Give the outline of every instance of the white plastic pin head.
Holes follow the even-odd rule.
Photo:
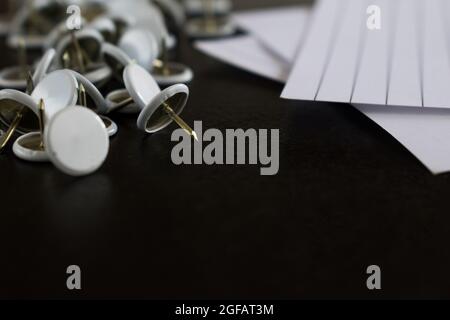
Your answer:
[[[48,122],[56,113],[65,108],[76,104],[78,96],[77,91],[78,86],[77,81],[73,74],[67,70],[59,70],[51,73],[44,77],[38,84],[32,93],[31,96],[37,104],[42,99],[45,103],[45,122]]]
[[[95,113],[87,108],[78,106],[74,106],[62,110],[53,117],[48,124],[44,136],[44,142],[49,158],[54,165],[63,172],[69,175],[76,176],[82,176],[91,174],[100,168],[106,159],[109,151],[109,139],[108,134],[102,121]]]

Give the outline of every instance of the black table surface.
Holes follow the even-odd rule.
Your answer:
[[[0,298],[48,298],[257,299],[342,298],[450,298],[450,217],[449,206],[450,174],[433,176],[403,147],[388,134],[351,106],[339,104],[286,101],[279,98],[282,85],[250,74],[212,59],[195,50],[188,41],[182,40],[176,58],[191,66],[195,72],[195,80],[190,84],[191,96],[183,116],[189,123],[201,119],[205,128],[280,128],[280,173],[275,176],[261,177],[257,166],[174,166],[171,161],[171,134],[175,126],[153,135],[145,135],[137,130],[134,117],[112,116],[120,128],[119,134],[111,140],[111,150],[105,165],[95,174],[82,178],[72,178],[61,173],[50,164],[34,165],[16,159],[10,149],[0,156],[1,197],[0,222]],[[382,291],[369,291],[366,286],[366,268],[374,263],[382,269]],[[66,267],[78,264],[82,270],[82,291],[69,291],[66,287]],[[242,1],[236,4],[237,9],[297,2],[296,1]],[[12,64],[14,54],[1,45],[1,66]]]

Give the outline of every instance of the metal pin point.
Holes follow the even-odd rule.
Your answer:
[[[177,115],[173,109],[165,102],[164,101],[163,106],[164,110],[172,120],[176,122],[180,128],[184,130],[185,132],[191,136],[197,141],[198,141],[198,137],[196,133],[181,117]]]
[[[63,64],[65,69],[70,69],[70,65],[71,59],[70,53],[67,51],[63,54]]]

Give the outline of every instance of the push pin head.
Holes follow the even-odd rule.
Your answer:
[[[43,1],[27,0],[25,5],[20,8],[11,23],[8,40],[8,44],[10,47],[17,48],[20,37],[26,37],[26,47],[29,49],[40,49],[45,48],[48,35],[51,34],[55,26],[61,21],[65,21],[66,17],[66,11],[67,7],[60,1]]]
[[[230,14],[232,8],[232,4],[230,0],[183,0],[184,6],[185,11],[188,16],[201,16],[205,15],[206,10],[210,11],[212,14],[222,16]]]
[[[188,99],[189,94],[189,90],[187,86],[183,84],[175,85],[161,91],[154,79],[145,69],[135,64],[132,64],[126,67],[124,74],[124,79],[126,87],[134,101],[144,109],[140,114],[137,122],[138,128],[149,133],[155,133],[167,127],[174,121],[184,130],[196,139],[196,134],[179,116],[183,111]]]
[[[77,104],[78,84],[76,79],[70,71],[64,70],[58,70],[47,75],[36,87],[32,93],[31,97],[36,101],[41,101],[42,99],[45,103],[45,116],[43,120],[47,122],[58,112],[62,109]]]
[[[74,176],[81,176],[91,174],[101,167],[105,160],[109,151],[109,138],[102,120],[92,111],[87,108],[76,106],[72,106],[59,111],[50,121],[47,126],[44,135],[44,142],[48,156],[53,164],[64,173]]]

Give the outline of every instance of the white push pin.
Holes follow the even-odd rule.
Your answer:
[[[61,110],[76,103],[77,97],[77,83],[75,77],[69,72],[64,70],[60,70],[52,73],[45,77],[36,87],[32,93],[31,98],[34,102],[38,101],[38,108],[32,108],[38,115],[40,132],[33,132],[25,134],[16,140],[13,146],[13,151],[16,156],[23,160],[35,162],[49,161],[43,145],[43,141],[44,123],[48,122],[53,116]],[[24,113],[18,112],[18,118],[22,117]],[[11,128],[15,127],[13,122]]]
[[[178,84],[170,87],[162,91],[148,71],[136,64],[132,64],[127,66],[124,72],[124,81],[127,89],[134,102],[138,104],[142,109],[137,122],[138,128],[148,133],[155,133],[167,127],[174,121],[191,136],[197,139],[197,136],[194,130],[182,120],[179,116],[183,111],[188,99],[189,94],[189,90],[187,86],[183,84]]]
[[[186,27],[186,31],[188,35],[194,38],[212,38],[229,36],[235,33],[237,29],[234,23],[226,16],[218,16],[214,11],[214,0],[201,0],[203,5],[204,10],[202,16],[203,17],[193,18],[188,21]]]
[[[153,66],[152,74],[158,84],[164,86],[168,86],[180,83],[187,83],[191,82],[194,76],[192,69],[182,64],[173,62],[169,62],[168,57],[168,48],[167,43],[164,38],[161,43],[162,51],[161,55],[161,59],[158,59],[153,62],[154,68]]]
[[[204,15],[205,11],[205,6],[202,0],[184,0],[184,7],[187,15],[193,16]],[[213,0],[211,5],[211,9],[214,15],[229,15],[232,9],[232,4],[230,0]]]
[[[141,66],[147,70],[153,70],[153,63],[161,53],[159,44],[157,39],[154,34],[148,31],[147,29],[134,28],[129,30],[124,34],[120,40],[118,45],[120,49],[128,55],[131,59],[135,61]]]
[[[102,120],[94,112],[87,108],[78,106],[73,106],[64,109],[57,113],[50,121],[46,127],[44,134],[44,144],[47,154],[51,161],[58,169],[67,174],[73,176],[82,176],[91,174],[100,168],[106,159],[109,151],[109,138]]]
[[[41,81],[38,84],[31,94],[31,96],[37,104],[40,100],[43,100],[45,104],[45,116],[44,121],[47,122],[58,112],[66,107],[75,105],[78,97],[78,85],[77,80],[71,72],[67,70],[58,70],[49,74]]]
[[[99,88],[108,82],[112,74],[110,68],[101,62],[101,48],[104,41],[102,36],[98,31],[91,29],[84,29],[80,31],[72,32],[64,37],[57,45],[56,54],[58,65],[61,68],[72,69],[82,74]]]
[[[27,132],[38,130],[37,111],[38,109],[35,100],[31,98],[28,94],[12,89],[0,90],[0,108],[1,120],[8,128],[7,132],[0,136],[0,152],[4,149],[16,131]],[[24,126],[21,129],[20,125]]]
[[[88,108],[93,109],[96,113],[103,114],[99,116],[103,121],[109,136],[114,136],[118,131],[118,127],[116,123],[109,118],[103,115],[109,112],[108,106],[104,98],[92,82],[82,75],[74,71],[70,71],[74,75],[78,82],[78,105]],[[94,105],[90,106],[88,102],[88,97],[92,99]]]
[[[142,29],[132,29],[125,33],[120,41],[119,46],[130,58],[138,63],[142,67],[151,72],[158,84],[163,86],[167,86],[179,83],[189,83],[193,78],[193,73],[191,69],[184,65],[168,61],[168,57],[167,38],[163,38],[160,45],[156,42],[156,38],[148,30]],[[162,55],[162,59],[157,58]]]
[[[45,106],[43,100],[40,100],[38,107],[39,115],[39,122],[40,132],[33,132],[23,135],[16,140],[13,146],[13,151],[16,156],[20,159],[27,161],[34,162],[46,162],[50,160],[44,146],[43,138],[44,130],[44,112]]]
[[[0,145],[0,150],[4,148],[12,137],[15,131],[25,134],[29,132],[33,132],[43,126],[37,126],[36,122],[41,123],[51,118],[54,113],[76,102],[76,79],[69,73],[65,71],[55,71],[47,76],[35,87],[30,74],[28,87],[26,95],[19,91],[8,89],[0,91],[0,101],[2,101],[2,108],[0,108],[0,119],[9,128],[6,134],[2,138]],[[35,114],[39,114],[36,106],[38,101],[44,101],[44,98],[48,103],[48,107],[38,121],[32,112],[27,112],[30,108]],[[28,159],[36,154],[35,149],[31,149],[29,153],[25,155],[21,151],[19,157]],[[27,94],[32,91],[31,97]],[[27,149],[25,144],[22,149]]]

